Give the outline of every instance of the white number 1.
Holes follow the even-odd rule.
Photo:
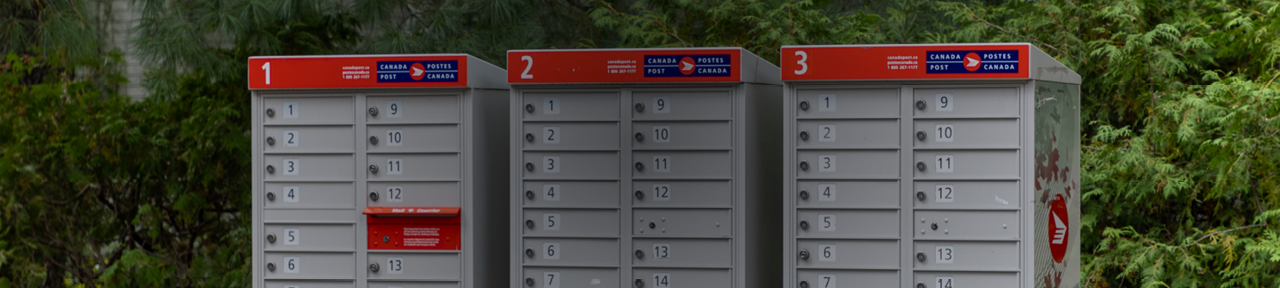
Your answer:
[[[270,77],[270,62],[267,62],[260,68],[265,71],[265,82],[266,86],[271,84]]]
[[[794,55],[801,57],[796,63],[801,66],[801,69],[794,71],[796,75],[802,75],[806,73],[808,68],[806,61],[807,61],[807,53],[803,51],[796,51]]]

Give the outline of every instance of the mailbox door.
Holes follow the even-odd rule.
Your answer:
[[[1016,179],[1019,174],[1018,150],[916,150],[914,157],[916,167],[911,167],[916,179]]]
[[[723,91],[680,92],[672,91],[638,91],[632,93],[633,104],[629,105],[631,113],[631,119],[639,121],[656,120],[726,120],[732,118],[733,106],[730,93]]]
[[[266,126],[263,138],[267,139],[264,146],[264,153],[284,153],[349,152],[354,151],[354,129],[350,126]]]
[[[294,280],[269,280],[265,282],[267,288],[325,288],[344,288],[353,287],[356,283],[349,281],[316,281]]]
[[[893,209],[899,206],[900,198],[899,185],[897,181],[869,181],[823,180],[807,180],[798,182],[794,197],[797,208],[852,208],[875,209]]]
[[[414,95],[392,96],[372,96],[366,98],[366,107],[363,113],[367,123],[372,124],[425,124],[460,123],[461,113],[460,96],[455,94],[447,95]]]
[[[523,263],[527,265],[548,266],[614,266],[620,263],[618,253],[612,253],[621,249],[617,239],[583,239],[561,238],[525,238],[523,244],[525,256]]]
[[[263,157],[267,167],[264,177],[265,181],[354,181],[355,159],[351,155],[307,154],[296,155],[288,154],[268,154]]]
[[[521,171],[524,175],[524,179],[542,179],[605,180],[618,178],[618,154],[614,152],[524,152],[523,157],[525,167],[521,167]]]
[[[298,209],[313,208],[355,208],[354,199],[350,193],[354,190],[354,184],[349,182],[344,183],[286,182],[268,182],[264,184],[267,197],[264,206],[271,209],[278,208]]]
[[[915,271],[914,279],[916,283],[923,284],[928,288],[982,287],[1003,288],[1007,288],[1020,287],[1018,280],[1019,273],[1013,272],[950,272],[928,271]]]
[[[900,263],[899,244],[897,240],[856,240],[834,239],[802,239],[796,241],[797,253],[797,268],[848,269],[897,269]]]
[[[616,92],[604,92],[592,93],[588,92],[554,93],[526,92],[523,96],[522,115],[524,120],[529,121],[602,121],[609,120],[614,121],[619,120],[618,97]]]
[[[1015,271],[1019,269],[1019,243],[1015,241],[950,241],[916,240],[913,247],[917,257],[921,254],[925,257],[914,258],[914,267],[918,270],[951,270],[980,271],[984,270],[1007,271]]]
[[[272,125],[315,124],[351,124],[355,121],[354,112],[351,108],[354,104],[353,97],[263,97],[263,125]]]
[[[256,267],[264,271],[264,279],[354,279],[356,270],[354,254],[350,252],[264,252],[264,261],[268,267]]]
[[[462,264],[461,255],[455,252],[435,253],[389,252],[371,252],[367,255],[370,266],[367,270],[368,279],[372,280],[379,279],[414,280],[460,280],[462,273]],[[373,265],[377,266],[376,272]]]
[[[1009,119],[921,119],[914,122],[913,146],[917,148],[937,149],[976,148],[980,149],[1003,148],[1015,148],[1019,146],[1019,132],[1021,128],[1017,119],[1011,118]]]
[[[349,250],[355,246],[355,226],[348,224],[265,224],[266,237],[264,251],[340,251]]]
[[[797,135],[793,135],[796,139],[797,148],[803,149],[812,148],[898,148],[900,127],[898,119],[887,119],[839,120],[833,119],[825,120],[805,120],[797,121],[796,130]]]
[[[556,287],[565,288],[585,288],[616,287],[620,280],[619,272],[617,268],[583,268],[526,266],[523,270],[523,287],[544,288],[552,288]],[[526,285],[531,282],[535,285]]]
[[[731,181],[676,181],[654,180],[635,180],[633,184],[633,191],[629,194],[632,207],[704,207],[727,208],[732,206],[732,188]]]
[[[991,211],[929,211],[916,211],[914,219],[919,219],[915,223],[915,231],[919,231],[915,239],[1004,239],[1013,240],[1018,239],[1020,230],[1019,212],[1015,210]]]
[[[461,207],[461,183],[453,181],[421,182],[394,181],[390,182],[377,182],[369,181],[367,191],[362,191],[367,207]]]
[[[803,209],[797,211],[798,226],[797,237],[819,237],[864,238],[895,238],[899,236],[899,226],[898,221],[900,217],[897,209],[881,209],[877,210],[863,209],[855,210]]]
[[[369,181],[392,180],[461,180],[461,162],[459,154],[453,153],[442,153],[440,154],[369,154],[367,159],[370,166],[364,170]]]
[[[814,178],[823,179],[855,179],[878,178],[896,178],[899,174],[898,150],[847,150],[825,151],[801,150],[797,152],[796,158],[799,164],[796,170],[797,178],[804,179]]]
[[[913,190],[917,193],[924,193],[924,199],[915,198],[914,206],[923,209],[1013,209],[1018,207],[1021,198],[1018,192],[1019,183],[1015,181],[915,181]]]
[[[731,210],[727,209],[633,209],[633,236],[661,237],[732,237],[732,219]]]
[[[806,286],[797,283],[804,282],[811,288],[866,288],[889,287],[899,287],[899,274],[897,271],[881,270],[831,270],[809,269],[800,269],[796,273],[797,284],[793,284],[801,287]]]
[[[633,122],[630,140],[633,149],[726,149],[731,148],[732,132],[731,123],[727,121],[716,121],[714,122]]]
[[[523,126],[522,146],[526,149],[553,150],[595,150],[618,149],[619,128],[617,122],[526,122]]]
[[[461,148],[462,133],[459,126],[454,124],[442,124],[440,125],[390,125],[368,126],[362,140],[367,143],[367,151],[379,153],[392,152],[458,152]]]
[[[1019,101],[1017,88],[981,88],[966,87],[962,88],[914,88],[914,102],[924,102],[922,110],[919,104],[912,110],[916,118],[977,118],[1000,117],[1019,117]]]
[[[618,224],[618,211],[609,209],[524,209],[524,216],[525,222],[521,226],[526,236],[550,236],[561,237],[566,236],[589,237],[614,237],[619,233]]]
[[[656,268],[637,268],[633,270],[633,277],[638,281],[642,283],[632,287],[660,287],[664,288],[679,287],[729,288],[734,286],[731,276],[731,270],[727,269],[678,269]]]
[[[372,288],[454,288],[461,287],[461,283],[452,281],[424,282],[398,282],[370,281],[367,287]],[[302,286],[297,288],[303,288]]]
[[[860,88],[858,89],[809,89],[797,90],[795,95],[797,104],[793,108],[795,117],[799,119],[807,119],[816,118],[829,119],[876,118],[895,119],[900,116],[899,88]]]
[[[587,207],[606,208],[619,207],[619,186],[618,182],[608,181],[526,181],[524,185],[523,206],[533,208],[537,207],[548,208],[583,208]]]
[[[653,151],[639,151],[633,153],[632,177],[640,179],[653,178],[718,179],[726,179],[730,177],[732,171],[733,163],[730,152]]]
[[[732,249],[732,239],[689,239],[667,238],[634,238],[632,244],[631,263],[637,267],[729,267],[734,259]]]

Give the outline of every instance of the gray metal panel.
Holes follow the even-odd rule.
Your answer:
[[[319,252],[264,252],[265,267],[255,267],[264,271],[263,279],[355,279],[355,268],[354,254],[350,252],[331,253]],[[288,266],[291,259],[293,266]],[[274,265],[274,270],[268,269]]]
[[[797,104],[784,109],[794,109],[793,119],[834,118],[899,118],[899,97],[897,88],[859,88],[857,89],[798,89],[792,97]],[[798,103],[807,103],[808,109],[804,109],[804,105]]]
[[[459,96],[455,94],[440,95],[369,96],[366,100],[363,116],[367,124],[421,124],[444,123],[458,123],[461,118],[461,113]],[[378,110],[376,115],[370,112],[370,108]]]
[[[650,238],[636,238],[632,244],[631,263],[637,267],[712,267],[717,268],[730,267],[733,258],[732,245],[732,240],[728,239],[672,239]]]
[[[367,276],[369,280],[380,279],[411,280],[459,280],[463,270],[461,255],[457,253],[445,253],[395,252],[385,251],[371,252],[367,255],[369,264],[378,264],[378,271],[373,271],[372,267],[367,267]]]
[[[523,242],[524,248],[524,264],[539,266],[616,266],[620,264],[619,255],[611,252],[617,251],[621,248],[617,239],[581,239],[559,238],[525,238]]]
[[[805,281],[808,287],[813,288],[868,288],[899,287],[899,275],[898,271],[888,270],[829,270],[807,269],[800,269],[796,271],[796,278],[800,281]]]
[[[632,207],[732,207],[732,183],[728,181],[689,181],[637,180],[633,182],[633,192],[629,194]]]
[[[354,184],[350,182],[342,183],[282,182],[272,182],[264,184],[265,193],[271,193],[274,199],[262,196],[263,204],[267,209],[280,208],[354,208],[355,198],[350,194],[354,190]],[[292,198],[288,193],[293,192]],[[284,188],[289,187],[290,191]]]
[[[354,287],[355,283],[351,281],[325,281],[303,280],[273,280],[265,282],[265,287],[270,288],[345,288]]]
[[[563,288],[586,288],[619,287],[620,279],[618,268],[573,268],[551,267],[524,267],[518,277],[512,281],[519,283],[517,287],[546,288],[558,287]],[[536,284],[532,286],[524,285],[526,281]]]
[[[728,209],[632,209],[633,213],[632,236],[663,237],[732,237],[733,223],[732,211]]]
[[[797,178],[804,179],[840,178],[845,179],[876,178],[882,179],[898,177],[898,150],[847,150],[825,151],[802,150],[797,152],[796,158],[800,164],[794,170]]]
[[[452,281],[442,282],[388,282],[380,281],[374,282],[369,282],[367,287],[372,288],[452,288],[461,287],[461,283]],[[311,288],[309,287],[297,287],[300,288]]]
[[[925,109],[913,109],[914,117],[927,118],[979,118],[1002,117],[1015,117],[1022,115],[1019,110],[1019,99],[1016,88],[942,88],[914,89],[914,99],[917,103],[921,101],[925,103]],[[940,103],[944,97],[946,104]]]
[[[1014,179],[1018,178],[1019,166],[1019,150],[932,150],[922,151],[918,150],[913,153],[917,166],[912,169],[915,179]],[[925,169],[919,169],[922,162]]]
[[[632,126],[631,147],[638,150],[643,149],[727,149],[732,148],[732,129],[728,121],[717,121],[713,122],[633,122]]]
[[[916,271],[914,274],[915,283],[925,284],[925,288],[985,287],[983,288],[1004,288],[1023,287],[1018,284],[1018,279],[1019,273],[1015,272],[948,272]],[[939,280],[943,282],[939,286]]]
[[[543,181],[528,181],[524,183],[523,206],[532,208],[539,207],[555,208],[560,207],[591,207],[606,208],[619,206],[619,186],[618,182]],[[532,198],[528,197],[532,191]]]
[[[266,224],[264,231],[267,236],[257,240],[265,241],[264,251],[338,251],[347,252],[352,251],[355,246],[356,235],[354,226],[350,224]]]
[[[1017,209],[1021,200],[1017,181],[992,181],[988,182],[976,181],[915,181],[914,186],[914,191],[925,193],[925,200],[914,199],[914,206],[918,208],[943,209]]]
[[[367,185],[367,191],[357,191],[357,195],[361,196],[366,202],[366,207],[423,207],[462,207],[460,182],[449,181],[445,182],[375,182],[369,181]],[[375,192],[379,195],[376,201],[369,194]]]
[[[317,97],[313,98],[295,97],[281,97],[266,96],[262,97],[263,103],[262,112],[264,116],[260,125],[316,124],[351,124],[355,121],[352,109],[353,97]]]
[[[617,152],[523,152],[524,165],[519,165],[524,179],[575,179],[580,180],[603,179],[614,179],[618,178],[619,161]],[[525,169],[532,164],[533,170]]]
[[[866,120],[810,120],[796,121],[798,133],[789,137],[796,137],[797,148],[801,149],[822,148],[879,148],[896,147],[900,144],[897,136],[900,132],[899,121],[894,119],[871,119]]]
[[[576,209],[572,210],[554,209],[525,209],[523,212],[524,218],[518,225],[523,228],[523,236],[545,236],[562,237],[566,236],[589,237],[615,237],[619,236],[618,219],[618,211],[601,209],[597,210]],[[532,229],[525,224],[530,220],[534,224]]]
[[[964,271],[1018,271],[1020,262],[1019,243],[1015,241],[989,241],[985,242],[967,241],[950,241],[918,240],[913,244],[914,252],[924,254],[924,261],[913,261],[915,270],[924,270],[937,271],[941,270]],[[951,248],[950,263],[946,263],[947,256],[945,255],[947,246]],[[939,253],[944,253],[943,257],[939,259]],[[942,252],[937,251],[942,248]]]
[[[683,287],[714,288],[727,288],[734,287],[732,284],[732,271],[728,269],[678,269],[656,268],[637,268],[633,270],[633,277],[644,282],[643,286],[639,285],[633,287],[649,287],[660,288]]]
[[[797,257],[797,268],[833,268],[856,269],[895,269],[899,267],[898,254],[899,240],[854,240],[832,239],[806,239],[793,242],[799,252],[791,257]],[[808,259],[798,256],[800,251],[808,253]]]
[[[948,119],[946,120],[916,120],[914,126],[916,133],[924,136],[923,141],[919,138],[913,138],[914,147],[927,149],[934,148],[952,149],[959,148],[1015,148],[1019,146],[1020,127],[1017,119]]]
[[[461,150],[461,128],[455,124],[444,124],[440,125],[422,125],[368,126],[361,140],[366,142],[367,151],[376,153],[397,152],[455,152]]]
[[[632,93],[632,103],[629,105],[633,121],[674,120],[710,120],[731,119],[733,106],[729,93],[722,91],[694,92],[674,92],[670,91],[656,92],[644,92],[638,91]],[[637,105],[645,107],[637,110]]]
[[[619,149],[618,136],[620,130],[616,122],[565,123],[561,122],[548,123],[544,122],[524,123],[522,143],[525,149],[546,150],[607,150]]]
[[[636,162],[631,169],[632,177],[638,179],[650,179],[659,178],[708,179],[729,178],[731,174],[733,165],[732,157],[728,151],[722,152],[715,151],[699,152],[675,151],[638,151],[633,153],[632,159]]]
[[[266,142],[264,146],[265,153],[282,153],[331,152],[354,152],[354,129],[350,126],[264,126]]]
[[[618,107],[618,95],[614,93],[525,93],[522,98],[522,107],[532,107],[533,113],[523,109],[521,115],[525,120],[550,121],[590,121],[619,120],[618,110],[613,107]]]
[[[354,181],[354,174],[355,160],[351,154],[342,155],[304,154],[299,155],[289,154],[276,154],[263,156],[267,168],[264,177],[266,181]]]
[[[461,165],[460,155],[452,153],[445,154],[370,154],[366,157],[370,166],[377,166],[376,172],[371,168],[364,169],[367,179],[371,181],[388,180],[404,181],[409,180],[460,180],[461,176]]]
[[[805,238],[810,237],[817,237],[826,238],[830,237],[851,238],[878,238],[893,239],[899,236],[900,227],[896,224],[900,214],[895,210],[828,210],[799,209],[796,216],[798,221],[792,225],[799,225],[797,230],[797,237]]]
[[[807,180],[798,182],[796,191],[800,191],[793,195],[796,208],[870,208],[874,209],[899,208],[899,185],[896,180],[884,181],[839,181]],[[809,195],[805,198],[800,196],[802,194]]]
[[[972,239],[995,240],[1016,240],[1020,237],[1019,218],[1019,211],[915,211],[915,229],[916,233],[915,239]],[[937,228],[933,229],[935,223]]]

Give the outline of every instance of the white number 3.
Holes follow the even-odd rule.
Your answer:
[[[806,73],[808,68],[806,61],[807,61],[807,53],[803,51],[796,51],[794,55],[801,57],[796,63],[801,66],[801,69],[794,71],[796,75],[802,75]]]

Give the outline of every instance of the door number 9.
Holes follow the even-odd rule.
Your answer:
[[[659,114],[666,113],[670,113],[671,110],[670,105],[671,105],[669,97],[653,97],[653,105],[654,109],[653,113]]]
[[[399,118],[402,114],[400,110],[403,108],[402,101],[387,101],[386,103],[388,114],[387,112],[387,117],[392,118]]]
[[[936,101],[935,106],[935,111],[952,111],[954,104],[954,96],[951,94],[935,94]]]

